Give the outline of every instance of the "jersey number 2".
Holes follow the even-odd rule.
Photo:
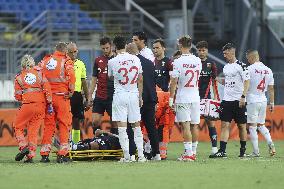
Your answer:
[[[265,76],[258,85],[257,88],[258,89],[263,92],[265,89]]]
[[[125,85],[128,84],[129,80],[128,73],[135,71],[135,74],[133,78],[130,83],[131,84],[133,84],[137,82],[138,72],[138,68],[136,66],[132,66],[128,71],[127,68],[120,68],[118,71],[118,73],[124,72],[122,74],[124,75],[122,75],[124,78],[124,80],[119,80],[119,82],[121,85]]]

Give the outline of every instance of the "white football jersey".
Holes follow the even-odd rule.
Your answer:
[[[225,78],[225,83],[223,100],[226,101],[233,101],[240,100],[243,93],[244,87],[244,81],[249,80],[250,78],[247,68],[244,63],[240,62],[237,59],[237,61],[233,63],[229,63],[224,66],[223,71]]]
[[[125,53],[120,53],[115,57],[109,60],[108,63],[108,76],[113,76],[114,78],[114,83],[115,93],[120,92],[133,92],[138,93],[138,89],[137,82],[138,77],[142,72],[141,62],[137,56],[124,52]]]
[[[250,86],[248,92],[247,98],[247,102],[248,104],[250,103],[263,102],[267,101],[267,99],[265,95],[266,90],[267,92],[268,85],[274,85],[274,81],[273,74],[271,70],[271,69],[266,66],[261,62],[256,62],[248,67],[248,69],[250,76]]]
[[[178,83],[176,96],[175,103],[187,103],[198,102],[200,101],[199,90],[198,84],[199,80],[200,73],[202,69],[202,64],[200,58],[197,57],[191,54],[184,54],[179,58],[174,60],[173,65],[173,70],[170,75],[174,78],[178,78]]]
[[[152,50],[145,46],[139,53],[141,53],[139,54],[146,58],[150,60],[154,63],[155,58],[153,53]]]

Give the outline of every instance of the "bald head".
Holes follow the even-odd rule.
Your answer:
[[[260,60],[259,55],[259,54],[257,50],[248,50],[246,54],[246,57],[249,63],[252,64],[256,62],[259,62],[259,58]]]
[[[73,60],[77,60],[76,59],[78,55],[78,50],[77,46],[74,42],[70,42],[67,46],[67,52],[68,56],[72,59],[71,60],[75,61]]]
[[[131,54],[135,55],[139,54],[139,51],[137,45],[134,43],[130,43],[126,45],[126,52],[130,53]]]

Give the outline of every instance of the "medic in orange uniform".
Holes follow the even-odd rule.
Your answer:
[[[15,158],[16,161],[20,161],[26,156],[25,163],[32,163],[36,154],[37,140],[38,133],[45,116],[46,104],[49,104],[49,110],[52,111],[51,102],[52,104],[51,90],[50,86],[40,68],[35,66],[34,59],[30,55],[26,55],[22,58],[21,63],[22,70],[15,78],[15,99],[21,102],[22,104],[17,113],[13,127],[14,127],[15,134],[19,147],[20,153],[17,154]],[[27,129],[27,139],[24,135],[24,129]]]
[[[52,138],[54,134],[56,126],[56,122],[58,122],[59,134],[60,146],[57,155],[57,162],[60,163],[67,162],[70,160],[65,156],[68,154],[69,146],[69,136],[71,127],[72,117],[70,103],[70,98],[74,91],[75,80],[75,76],[73,66],[73,61],[66,55],[67,49],[67,44],[62,42],[61,42],[56,45],[54,54],[45,57],[40,63],[44,73],[51,86],[52,95],[53,101],[54,113],[45,117],[45,126],[43,135],[42,146],[40,153],[42,157],[41,162],[45,163],[50,162],[49,157],[48,159],[51,148]]]

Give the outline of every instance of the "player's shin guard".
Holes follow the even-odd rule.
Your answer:
[[[133,127],[134,135],[134,139],[137,149],[138,153],[138,157],[144,157],[143,150],[143,135],[140,127],[135,127],[134,129]]]
[[[129,141],[126,129],[126,127],[119,127],[118,130],[119,141],[124,154],[124,158],[129,160],[130,159],[129,150]]]
[[[249,128],[251,142],[252,142],[254,154],[259,154],[258,140],[257,127],[251,126]]]
[[[273,143],[269,130],[265,127],[267,126],[262,125],[258,127],[259,132],[263,135],[268,145],[272,144]]]
[[[209,131],[210,140],[211,140],[212,147],[217,147],[217,132],[215,127],[208,127]]]

